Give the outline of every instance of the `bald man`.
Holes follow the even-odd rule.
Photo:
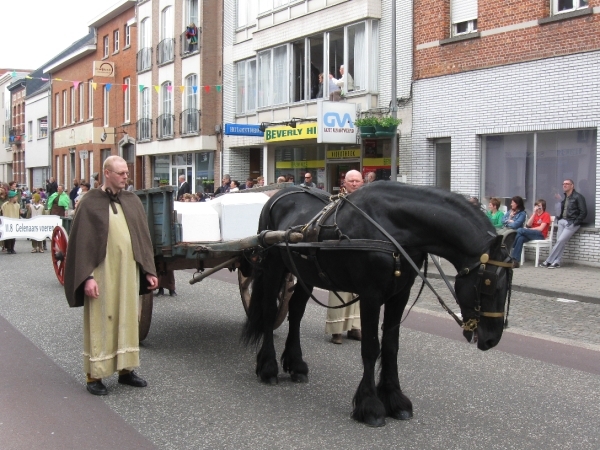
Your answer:
[[[147,383],[133,371],[139,364],[138,297],[140,293],[147,293],[158,286],[151,239],[144,208],[137,195],[126,190],[129,173],[126,161],[118,156],[110,156],[104,163],[104,183],[101,188],[90,190],[80,201],[69,233],[69,256],[65,266],[65,280],[64,287],[69,306],[74,307],[83,306],[84,371],[87,377],[87,390],[94,395],[107,395],[107,390],[101,379],[119,372],[118,383],[136,387],[144,387]]]
[[[327,315],[325,332],[332,335],[331,342],[335,344],[342,344],[342,333],[346,330],[348,339],[354,339],[360,341],[362,337],[361,332],[359,301],[344,308],[332,309],[327,309]],[[343,189],[346,194],[351,194],[363,186],[364,182],[361,174],[358,170],[349,170],[345,176]],[[342,304],[335,294],[329,291],[328,306],[331,307],[337,306]],[[353,297],[353,293],[338,292],[338,295],[347,303],[351,301]]]

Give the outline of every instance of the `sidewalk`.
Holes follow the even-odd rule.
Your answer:
[[[522,292],[590,303],[600,304],[600,268],[572,264],[568,264],[558,269],[548,269],[540,266],[536,268],[533,260],[526,260],[523,266],[513,271],[513,290]],[[452,277],[456,276],[456,269],[447,261],[442,258],[441,265],[442,269],[447,276]],[[432,278],[440,278],[438,270],[430,259],[428,270],[428,275]]]

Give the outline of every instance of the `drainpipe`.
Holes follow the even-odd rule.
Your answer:
[[[392,45],[391,49],[392,61],[391,111],[391,117],[397,118],[397,66],[396,59],[397,61],[396,52],[396,0],[392,0],[392,13],[391,11],[392,19]],[[398,142],[397,131],[393,136],[391,142],[391,174],[390,181],[397,181]]]

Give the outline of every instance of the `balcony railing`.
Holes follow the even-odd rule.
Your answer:
[[[151,69],[152,65],[152,47],[148,47],[143,49],[139,50],[136,56],[137,70],[138,73],[146,71]]]
[[[136,136],[138,141],[146,141],[152,139],[152,119],[148,118],[144,118],[137,121],[136,131],[138,136]]]
[[[186,57],[200,52],[200,47],[199,43],[200,39],[201,28],[198,28],[198,34],[196,38],[195,44],[191,44],[192,40],[186,37],[186,32],[183,32],[180,37],[180,57]]]
[[[188,109],[180,112],[180,135],[198,134],[200,130],[199,126],[200,124],[199,120],[201,114],[199,110],[195,109]]]
[[[174,60],[174,53],[175,39],[171,38],[166,38],[161,41],[157,46],[157,64],[161,65],[169,62]]]
[[[174,120],[175,116],[171,114],[163,114],[158,117],[156,122],[157,128],[157,138],[159,139],[172,138],[174,134]]]

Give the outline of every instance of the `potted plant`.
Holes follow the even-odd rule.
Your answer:
[[[367,116],[357,119],[355,122],[355,124],[359,129],[362,137],[375,137],[375,126],[379,120],[375,117],[371,116]]]
[[[376,137],[389,137],[393,136],[396,132],[397,126],[401,123],[401,119],[394,118],[389,116],[385,116],[378,119],[376,126],[375,124]]]

